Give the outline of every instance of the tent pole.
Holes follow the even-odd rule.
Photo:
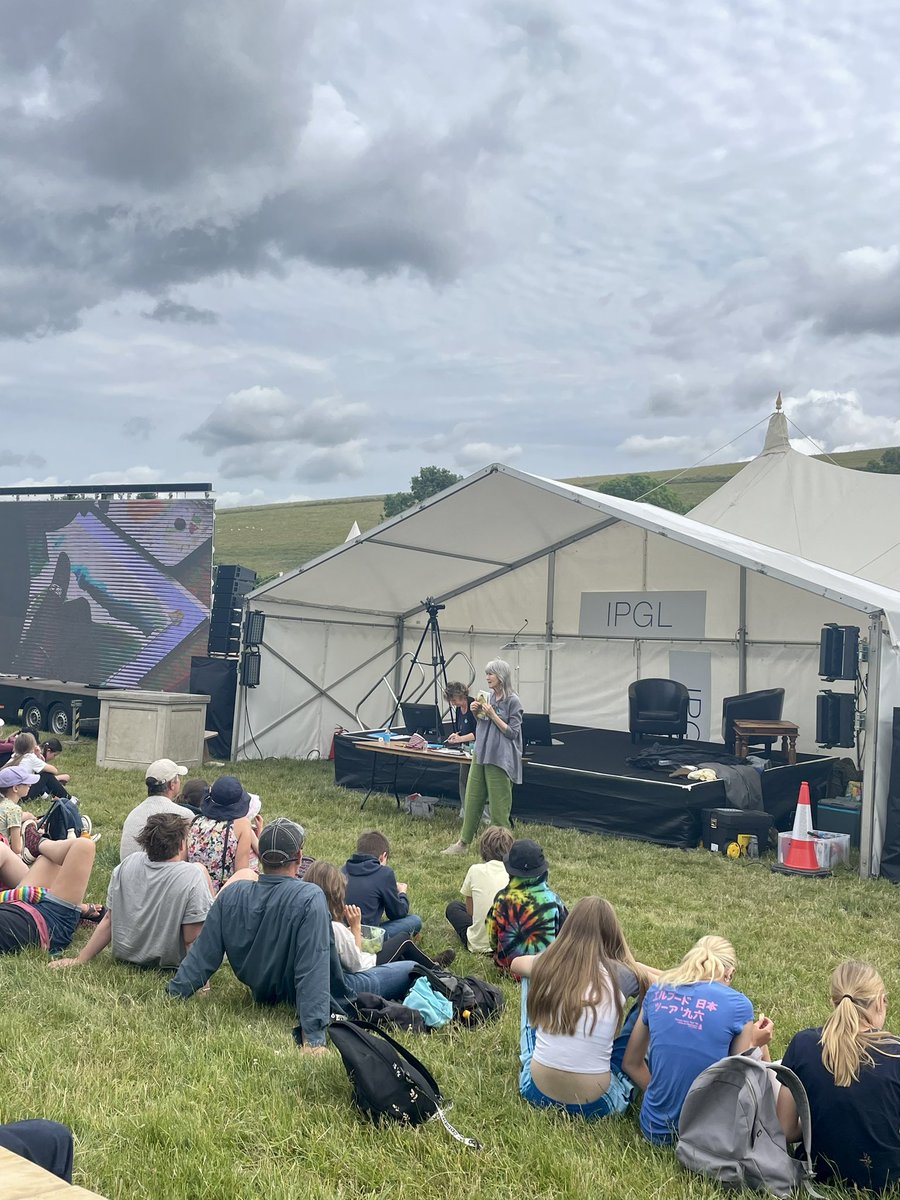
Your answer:
[[[545,639],[548,644],[553,642],[556,553],[555,549],[548,555],[545,634]],[[552,665],[553,661],[552,646],[548,645],[545,651],[544,686],[543,711],[549,715],[551,711],[552,681]]]
[[[397,618],[396,623],[396,657],[397,661],[394,673],[394,684],[393,688],[395,696],[399,696],[402,682],[402,673],[401,660],[403,653],[403,647],[405,632],[405,621],[404,617],[401,613]]]
[[[863,802],[861,816],[860,861],[859,873],[861,878],[869,878],[875,874],[876,792],[876,765],[877,753],[882,630],[882,613],[873,614],[869,624],[866,703],[865,722],[865,750],[863,766]]]
[[[739,567],[739,617],[738,640],[738,693],[742,694],[747,691],[747,651],[748,647],[747,634],[747,571],[745,567]]]

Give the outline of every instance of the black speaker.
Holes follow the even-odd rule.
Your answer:
[[[209,742],[208,747],[212,758],[230,760],[237,681],[237,661],[234,659],[191,657],[190,689],[192,693],[208,694],[210,698],[207,706],[206,728],[217,732],[217,737]]]
[[[254,647],[260,645],[264,639],[265,619],[265,613],[255,610],[247,613],[245,621],[244,644],[248,647]]]
[[[251,569],[235,565],[216,567],[213,588],[213,598],[210,616],[210,629],[208,643],[208,655],[235,657],[240,652],[240,636],[244,596],[254,589],[257,573]]]
[[[243,652],[240,663],[240,682],[243,687],[255,687],[259,685],[260,679],[260,665],[261,659],[260,652],[255,649],[248,649]]]
[[[827,681],[856,679],[858,670],[859,627],[853,626],[840,626],[836,624],[828,624],[821,629],[820,641],[819,676]]]
[[[818,745],[828,748],[835,746],[842,747],[855,747],[855,716],[856,706],[854,694],[848,693],[837,693],[830,691],[818,693],[816,709],[816,741]]]
[[[244,583],[255,584],[258,575],[254,570],[238,565],[221,565],[216,568],[215,575],[215,587],[225,589],[232,587],[235,583]]]

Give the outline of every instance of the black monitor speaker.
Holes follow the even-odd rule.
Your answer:
[[[822,628],[820,639],[819,677],[829,681],[838,680],[855,680],[858,672],[859,628],[855,626],[842,626],[835,624],[828,624]]]
[[[826,691],[818,693],[816,709],[816,743],[829,749],[834,746],[851,748],[855,746],[855,698],[853,694]]]

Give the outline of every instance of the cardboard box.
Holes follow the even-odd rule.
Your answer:
[[[811,834],[814,841],[817,859],[820,869],[831,869],[841,865],[849,865],[850,851],[850,835],[843,833],[813,830]],[[778,863],[784,863],[792,836],[792,832],[779,832],[778,837]]]

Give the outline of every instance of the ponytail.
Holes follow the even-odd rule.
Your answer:
[[[831,998],[834,1006],[833,1011],[823,1027],[820,1039],[823,1065],[833,1077],[836,1087],[848,1087],[857,1080],[862,1066],[872,1067],[876,1065],[871,1051],[886,1053],[884,1046],[886,1042],[896,1042],[892,1035],[872,1026],[871,1011],[880,1001],[884,994],[884,983],[877,971],[868,964],[857,961],[847,961],[836,968],[831,979]]]

